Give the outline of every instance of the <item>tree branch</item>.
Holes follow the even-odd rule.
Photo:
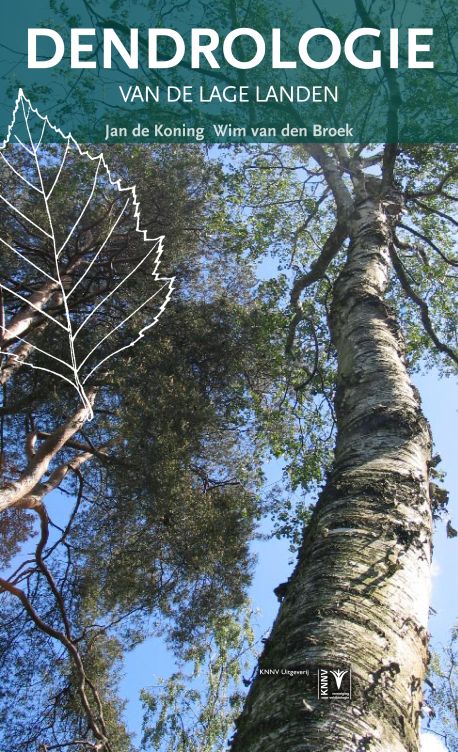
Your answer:
[[[72,439],[66,442],[65,446],[70,449],[74,449],[78,451],[91,454],[98,459],[105,462],[109,461],[127,465],[121,459],[108,454],[106,447],[115,445],[120,440],[113,439],[104,443],[102,447],[95,447],[83,433],[84,438],[86,439],[87,443],[82,442]],[[38,430],[37,435],[39,439],[48,439],[51,434],[49,432],[39,431]]]
[[[48,480],[44,483],[39,483],[15,505],[19,508],[28,509],[36,509],[40,507],[44,497],[52,491],[58,488],[70,471],[78,472],[82,464],[94,458],[93,452],[86,452],[73,458],[68,462],[61,465],[52,472]]]
[[[428,245],[448,264],[452,266],[458,266],[458,261],[453,260],[448,258],[434,242],[427,236],[422,233],[416,229],[402,223],[403,222],[398,222],[398,227],[399,227],[412,234],[422,240]]]
[[[446,184],[450,180],[454,177],[458,175],[458,166],[455,166],[446,172],[441,179],[437,184],[435,188],[429,190],[410,192],[405,192],[406,199],[413,199],[425,197],[431,197],[439,195]]]
[[[295,333],[297,326],[303,318],[303,312],[300,303],[300,296],[303,290],[312,284],[322,279],[331,262],[337,254],[348,235],[348,231],[347,222],[343,223],[337,222],[337,223],[328,237],[318,258],[313,262],[308,273],[297,278],[292,287],[290,299],[291,307],[295,309],[295,313],[290,323],[287,338],[285,349],[287,354],[290,354],[294,341]]]
[[[83,406],[61,426],[56,429],[42,444],[31,458],[25,470],[17,481],[13,482],[0,493],[0,511],[18,504],[24,497],[31,493],[40,482],[42,477],[46,473],[51,462],[55,456],[65,445],[82,427],[90,415],[88,406]],[[88,394],[89,404],[93,404],[97,390],[93,389]]]
[[[322,170],[327,183],[333,194],[336,203],[337,215],[340,222],[346,222],[354,208],[354,203],[351,195],[342,177],[338,164],[326,151],[320,144],[306,144],[303,148],[318,164]]]
[[[30,343],[22,342],[14,351],[5,353],[7,360],[7,364],[2,367],[0,377],[0,384],[5,384],[23,364],[23,363],[28,357],[33,348],[33,347]]]
[[[410,285],[402,263],[392,244],[390,247],[390,253],[393,265],[401,285],[405,293],[420,310],[421,319],[425,330],[438,350],[442,353],[446,355],[458,365],[458,355],[447,345],[440,340],[434,330],[432,322],[429,313],[429,309],[427,303],[421,298],[417,294]]]
[[[96,691],[92,684],[87,677],[85,671],[79,652],[74,643],[62,632],[56,629],[44,621],[38,614],[24,591],[0,577],[0,587],[11,594],[18,598],[30,618],[38,629],[61,643],[67,650],[76,668],[80,680],[79,689],[79,694],[89,722],[90,727],[96,738],[102,742],[107,752],[111,752],[110,746],[106,737],[106,731],[103,716],[99,711],[100,729],[93,715],[86,693],[85,686],[87,684],[91,689],[97,704],[101,704]]]
[[[389,189],[393,184],[394,168],[398,152],[399,130],[399,108],[402,103],[402,98],[397,76],[395,70],[390,67],[390,62],[386,53],[382,40],[381,55],[381,64],[389,92],[389,99],[386,128],[386,143],[383,151],[382,174],[382,190]],[[356,9],[361,19],[365,26],[372,27],[376,25],[367,10],[362,0],[355,0]]]
[[[458,227],[458,220],[446,213],[436,208],[432,207],[418,199],[413,199],[414,203],[421,208],[426,211],[437,215],[454,225],[456,227]]]
[[[43,558],[45,559],[49,557],[58,546],[65,543],[82,502],[84,485],[84,478],[80,470],[72,468],[78,479],[78,491],[76,501],[66,526],[62,533],[61,537],[50,547]]]

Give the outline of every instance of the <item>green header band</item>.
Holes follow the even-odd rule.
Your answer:
[[[171,1],[74,0],[70,3],[42,0],[17,0],[2,11],[0,71],[2,83],[0,101],[0,136],[5,136],[18,90],[22,88],[35,107],[62,131],[69,132],[81,143],[145,142],[205,143],[408,142],[417,143],[458,142],[458,19],[455,0],[388,0],[241,0],[215,0],[211,2],[192,0],[184,4]]]

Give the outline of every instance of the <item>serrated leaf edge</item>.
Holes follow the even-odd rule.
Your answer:
[[[70,383],[75,387],[88,411],[88,420],[92,420],[93,416],[92,404],[88,399],[83,386],[93,373],[107,360],[123,351],[132,347],[143,338],[144,334],[155,325],[165,309],[169,301],[174,288],[175,277],[163,277],[158,272],[163,250],[164,235],[153,238],[149,237],[147,230],[141,228],[140,224],[141,220],[140,206],[137,196],[136,185],[126,186],[121,186],[121,179],[113,179],[111,171],[102,152],[94,156],[87,150],[82,148],[70,131],[66,133],[61,129],[50,122],[47,116],[43,116],[31,103],[21,87],[19,89],[12,115],[12,119],[8,127],[6,137],[0,145],[0,150],[4,150],[11,141],[19,108],[25,104],[44,124],[43,133],[47,126],[65,141],[75,147],[80,155],[86,157],[93,162],[97,161],[105,169],[110,185],[115,186],[120,193],[129,193],[134,209],[133,215],[136,223],[135,230],[141,234],[145,243],[156,243],[157,247],[154,268],[151,274],[155,281],[164,283],[158,290],[131,313],[107,335],[101,341],[105,339],[115,331],[166,287],[168,288],[165,298],[158,312],[152,321],[140,330],[137,337],[131,342],[115,351],[100,361],[85,378],[83,382],[79,382],[78,371],[74,368],[75,382],[57,372],[33,364],[21,359],[13,353],[0,350],[0,354],[13,358],[27,366],[53,374]],[[40,349],[20,337],[16,336],[18,340],[30,345],[35,349]],[[46,352],[47,357],[55,357]],[[150,249],[148,256],[154,249]]]

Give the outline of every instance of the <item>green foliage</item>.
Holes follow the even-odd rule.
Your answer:
[[[447,749],[451,752],[458,750],[458,630],[456,626],[452,631],[449,643],[443,651],[433,653],[430,664],[425,698],[428,710],[425,715],[428,719],[426,726],[443,737]]]
[[[147,690],[142,691],[142,699],[145,712],[143,727],[142,748],[158,752],[223,752],[227,747],[227,741],[233,722],[241,710],[243,699],[240,687],[243,672],[251,668],[255,656],[253,632],[251,626],[252,612],[245,606],[238,611],[218,617],[210,624],[207,632],[185,652],[181,668],[167,679],[161,679],[154,693]]]
[[[456,351],[458,344],[456,318],[457,291],[456,282],[456,269],[458,265],[458,250],[456,240],[456,203],[458,199],[458,184],[456,168],[456,145],[438,145],[402,146],[399,157],[397,179],[406,188],[406,212],[397,231],[398,253],[407,272],[408,278],[414,292],[426,303],[433,328],[440,340]],[[444,374],[450,375],[456,372],[456,366],[437,347],[425,330],[420,308],[404,297],[397,282],[394,278],[391,302],[397,311],[402,324],[406,343],[408,361],[413,369],[436,367]],[[439,194],[427,195],[437,184],[437,175],[449,175],[444,191]]]
[[[117,673],[123,652],[151,634],[167,632],[172,646],[180,651],[219,617],[242,605],[251,570],[249,546],[260,511],[261,455],[252,449],[252,414],[249,408],[249,383],[255,384],[261,367],[265,384],[268,377],[268,337],[261,341],[251,323],[256,315],[250,266],[235,261],[238,253],[220,231],[223,222],[219,167],[206,164],[202,150],[192,147],[113,147],[106,156],[112,169],[127,184],[136,183],[142,207],[142,222],[152,235],[165,234],[168,241],[161,272],[178,276],[179,284],[166,316],[131,356],[114,360],[100,382],[94,418],[77,439],[96,447],[108,447],[105,455],[85,466],[82,481],[70,473],[62,489],[70,495],[67,511],[58,516],[61,529],[71,523],[60,545],[50,546],[64,536],[57,529],[50,541],[45,558],[64,602],[70,626],[104,706],[107,723],[117,752],[130,747],[121,718],[122,705],[116,697]],[[11,676],[11,686],[0,700],[6,736],[0,743],[2,749],[36,752],[37,743],[57,743],[90,736],[75,688],[79,681],[61,645],[27,625],[21,606],[15,603],[2,611],[1,626],[6,637],[0,648],[3,671]],[[23,450],[25,435],[32,426],[49,432],[77,407],[77,398],[63,383],[23,367],[7,385],[3,405],[4,468],[13,476],[24,463]],[[34,567],[23,572],[34,608],[51,627],[62,629],[61,614],[42,574]],[[25,512],[13,512],[3,519],[7,532],[0,552],[6,564],[33,530]],[[138,276],[128,293],[140,300],[148,290],[149,275]],[[76,451],[69,446],[60,454],[59,463],[71,459]],[[129,253],[135,254],[138,241],[134,234],[127,239]],[[29,699],[24,694],[29,686],[40,686],[40,693]],[[23,697],[21,713],[15,713],[14,693]],[[71,516],[76,494],[80,499]],[[79,179],[70,170],[69,181]],[[52,335],[44,330],[43,342]]]
[[[105,157],[124,184],[136,183],[142,210],[142,224],[153,235],[167,236],[161,273],[177,275],[178,287],[158,326],[127,356],[112,360],[99,385],[94,417],[77,439],[89,446],[104,448],[79,476],[69,474],[62,488],[69,498],[48,546],[46,559],[62,598],[69,622],[105,710],[105,721],[117,750],[128,750],[130,743],[121,719],[122,705],[115,693],[123,652],[152,634],[164,634],[178,655],[191,651],[216,632],[220,655],[224,641],[234,647],[238,635],[226,634],[225,619],[235,627],[235,611],[243,606],[252,566],[249,546],[262,513],[270,511],[276,535],[290,535],[296,544],[304,518],[304,501],[290,503],[287,515],[275,496],[263,494],[262,462],[267,455],[295,454],[288,471],[295,487],[312,483],[320,464],[313,451],[313,434],[307,442],[295,436],[306,394],[298,397],[290,379],[300,378],[298,363],[293,374],[284,375],[284,316],[281,303],[286,291],[286,279],[256,287],[253,258],[246,252],[247,237],[235,217],[229,217],[224,165],[205,161],[203,151],[194,147],[112,147]],[[21,606],[16,603],[2,613],[1,627],[7,637],[0,648],[3,670],[11,675],[11,690],[0,699],[10,751],[35,752],[37,743],[62,743],[73,738],[91,738],[76,688],[79,680],[62,646],[29,627],[20,629],[20,639],[13,638],[24,618]],[[38,371],[22,367],[5,388],[3,408],[4,467],[15,473],[22,464],[25,434],[33,427],[50,432],[78,406],[73,390]],[[61,613],[41,571],[36,568],[20,570],[19,583],[25,578],[34,608],[52,628],[62,629]],[[6,562],[33,531],[27,514],[18,512],[16,528],[8,522],[3,555]],[[147,296],[148,274],[136,276],[127,294],[140,301]],[[130,233],[123,240],[133,255],[137,250],[138,238]],[[212,735],[221,738],[227,721],[215,720]],[[59,462],[71,460],[76,450],[70,446],[61,451]],[[24,691],[31,684],[40,686],[40,694],[29,700]],[[14,692],[23,697],[21,714],[14,714]],[[44,348],[51,344],[52,334],[45,329],[41,334]],[[65,190],[62,186],[62,212],[66,216]],[[95,698],[90,695],[91,711],[97,712]],[[86,335],[90,346],[93,333],[88,327]],[[78,178],[69,170],[70,183]]]
[[[34,533],[32,516],[24,510],[16,509],[9,509],[4,512],[0,519],[0,566],[5,568],[9,566],[13,557],[19,553],[21,549],[21,545],[31,537]]]
[[[273,536],[286,537],[295,551],[314,496],[331,466],[335,427],[333,401],[336,384],[336,361],[327,323],[333,285],[345,262],[345,243],[319,280],[302,291],[302,314],[289,350],[284,353],[295,311],[289,300],[291,285],[310,270],[336,220],[335,204],[325,181],[301,148],[251,147],[207,155],[198,147],[111,146],[106,160],[125,184],[137,183],[144,228],[167,237],[161,273],[177,276],[177,290],[156,328],[127,356],[113,362],[100,380],[94,419],[77,437],[85,446],[101,448],[81,476],[69,474],[62,489],[72,501],[46,549],[47,562],[57,583],[91,680],[96,683],[116,752],[131,750],[116,686],[123,653],[149,635],[162,635],[182,661],[174,675],[143,695],[145,707],[144,745],[161,752],[215,752],[222,750],[233,719],[240,706],[241,666],[252,645],[244,604],[252,568],[250,545],[261,519],[270,518]],[[20,607],[3,597],[1,667],[12,679],[0,698],[0,711],[9,737],[0,738],[7,752],[36,752],[38,743],[90,736],[76,689],[78,678],[62,646],[31,627]],[[423,238],[399,226],[395,245],[415,293],[427,302],[433,327],[446,346],[456,346],[454,208],[456,200],[455,147],[403,147],[400,153],[397,179],[405,191],[410,223]],[[23,367],[5,391],[2,410],[5,481],[9,482],[24,463],[24,435],[34,427],[50,432],[78,406],[76,396],[56,381]],[[401,320],[410,367],[446,361],[431,344],[419,308],[393,272],[389,303]],[[53,627],[62,628],[62,619],[42,573],[34,565],[27,574],[28,592],[35,608]],[[25,511],[4,518],[5,536],[0,555],[6,566],[36,529]],[[433,187],[432,165],[451,173],[444,200],[425,195],[420,202],[412,195]],[[283,462],[283,483],[264,487],[263,461],[274,458]],[[149,280],[147,274],[136,277],[128,291],[132,299],[145,299]],[[138,252],[138,240],[130,233],[119,251]],[[67,445],[58,461],[68,461],[76,450]],[[372,158],[379,147],[369,145],[364,152]],[[30,698],[26,691],[29,686],[41,688]],[[66,195],[62,188],[62,215],[66,213]],[[15,711],[15,696],[20,697],[20,713]]]

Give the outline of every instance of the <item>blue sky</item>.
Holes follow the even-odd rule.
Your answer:
[[[456,460],[456,438],[458,434],[458,392],[455,380],[441,378],[437,371],[414,375],[414,381],[421,394],[424,412],[431,425],[434,442],[434,453],[439,453],[443,460],[438,469],[446,472],[445,485],[450,494],[449,513],[454,525],[458,529],[458,464]],[[434,552],[432,572],[432,606],[435,612],[430,618],[431,647],[438,650],[447,643],[452,627],[458,619],[458,610],[455,606],[451,583],[453,579],[452,573],[458,570],[458,539],[447,539],[445,530],[446,518],[437,524],[434,539]],[[287,579],[294,565],[287,541],[273,539],[268,541],[254,541],[253,550],[257,557],[257,565],[252,585],[249,593],[254,609],[258,609],[255,628],[258,639],[270,629],[277,613],[279,603],[272,590],[280,583]],[[135,649],[126,659],[124,677],[121,684],[122,695],[127,699],[126,719],[130,728],[140,735],[142,715],[138,698],[140,689],[156,683],[155,676],[169,676],[174,670],[174,660],[160,639],[153,639]],[[268,279],[277,273],[277,264],[274,258],[268,257],[258,263],[257,276],[261,279]],[[282,480],[282,466],[280,461],[272,461],[266,467],[266,486]],[[437,736],[429,735],[424,740],[422,752],[442,752],[445,748]]]
[[[457,410],[458,406],[458,392],[455,382],[451,379],[438,380],[435,373],[416,377],[415,381],[422,395],[424,411],[431,423],[436,450],[442,457],[440,468],[446,472],[445,485],[450,494],[449,513],[455,527],[458,522],[458,466],[456,455],[458,428]],[[430,618],[431,648],[438,651],[448,642],[451,627],[458,621],[458,611],[456,600],[455,574],[458,570],[458,538],[447,539],[445,529],[445,521],[437,525],[434,541],[432,590],[432,605],[436,612]],[[446,748],[442,743],[441,738],[427,732],[422,739],[422,752],[445,752]]]
[[[438,468],[446,472],[445,485],[450,494],[449,513],[455,527],[458,527],[458,463],[456,459],[456,438],[458,434],[458,392],[455,380],[440,378],[436,372],[415,376],[414,380],[421,393],[424,411],[431,425],[434,439],[434,451],[441,455],[443,461]],[[455,604],[455,574],[458,570],[458,538],[450,539],[446,537],[444,520],[437,524],[434,541],[432,592],[432,605],[436,613],[431,616],[429,629],[432,635],[432,648],[439,651],[448,641],[451,629],[458,619],[458,610]],[[156,684],[157,676],[168,677],[175,669],[174,660],[161,639],[149,639],[126,656],[120,694],[127,700],[125,717],[130,729],[136,733],[138,742],[141,735],[142,712],[139,696],[140,689]],[[259,610],[256,620],[256,632],[258,639],[270,629],[278,609],[278,602],[273,590],[279,583],[287,579],[293,565],[287,541],[274,539],[267,541],[256,541],[252,546],[258,560],[254,578],[249,594],[254,608]],[[53,492],[46,501],[52,518],[60,522],[66,519],[69,499],[58,492]],[[445,748],[438,737],[428,734],[424,739],[422,752],[443,752]],[[281,480],[282,471],[280,462],[272,462],[266,467],[267,485]]]
[[[417,375],[414,380],[422,395],[424,411],[431,424],[436,450],[441,456],[443,461],[439,468],[447,472],[445,484],[450,493],[449,513],[454,523],[458,527],[458,464],[456,458],[456,438],[458,434],[458,391],[453,379],[442,379],[435,372],[423,375]],[[435,534],[433,568],[432,605],[436,612],[430,619],[430,631],[432,635],[432,648],[437,649],[446,644],[450,631],[458,616],[454,598],[454,572],[458,571],[458,539],[447,539],[444,521],[438,523]],[[256,628],[258,635],[262,635],[270,628],[278,610],[278,602],[272,589],[286,579],[291,571],[291,555],[286,541],[256,541],[253,547],[258,559],[255,576],[250,591],[250,596],[254,607],[260,609]],[[122,695],[128,699],[126,718],[130,728],[140,734],[141,724],[141,707],[137,697],[141,688],[155,683],[155,676],[168,676],[174,669],[173,659],[160,639],[148,641],[134,650],[126,659],[125,672],[121,685]],[[422,752],[442,752],[445,748],[437,736],[428,733],[423,740]],[[281,479],[281,467],[279,463],[271,463],[267,469],[267,484]]]

